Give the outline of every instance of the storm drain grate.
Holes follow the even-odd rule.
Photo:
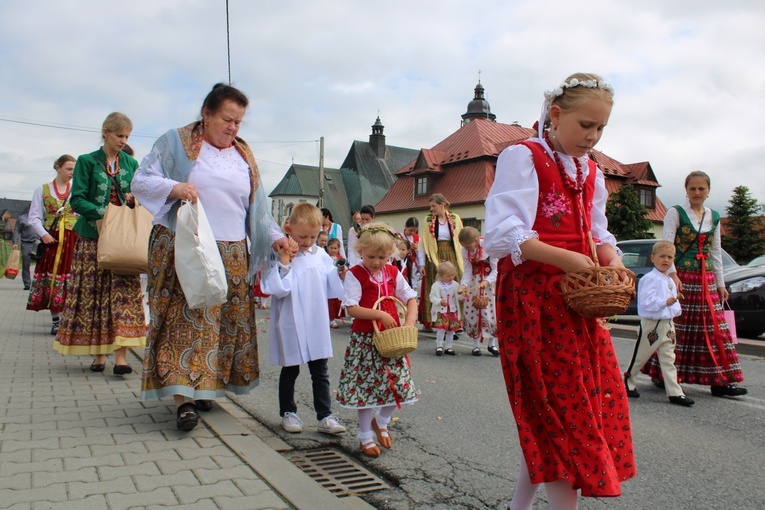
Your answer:
[[[306,451],[295,451],[284,454],[285,456],[318,483],[333,494],[339,496],[369,492],[386,489],[390,486],[379,478],[343,455],[331,449],[317,449]]]

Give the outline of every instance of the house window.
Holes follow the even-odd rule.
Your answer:
[[[427,175],[423,177],[417,177],[416,179],[415,196],[423,196],[427,195],[428,191],[428,180]]]
[[[650,188],[640,188],[639,193],[640,203],[647,208],[654,208],[654,201],[655,203],[654,194],[654,190]]]
[[[481,220],[480,220],[476,218],[462,218],[463,226],[464,227],[472,227],[479,231],[479,234],[481,231]]]

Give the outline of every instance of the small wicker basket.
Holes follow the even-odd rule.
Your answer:
[[[472,297],[472,304],[474,308],[479,309],[486,309],[489,303],[489,298],[481,293],[480,293]]]
[[[403,326],[392,328],[385,330],[380,330],[377,320],[372,321],[374,330],[373,340],[376,348],[382,357],[387,358],[391,358],[398,357],[416,350],[418,337],[418,331],[416,327],[410,326]],[[402,302],[394,297],[386,296],[378,299],[374,305],[373,309],[380,309],[380,304],[386,300],[391,300],[395,305],[400,318],[406,314],[406,308]]]
[[[635,296],[635,275],[631,270],[621,267],[601,267],[598,261],[595,246],[590,232],[588,238],[595,266],[590,268],[570,272],[561,277],[560,284],[564,300],[569,307],[581,315],[588,318],[596,318],[607,317],[624,313]]]

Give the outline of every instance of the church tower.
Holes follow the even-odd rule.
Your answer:
[[[494,122],[496,122],[496,116],[490,110],[490,106],[484,95],[484,88],[479,81],[474,90],[474,99],[469,102],[466,112],[461,117],[462,119],[461,126],[464,126],[475,119],[482,119]]]

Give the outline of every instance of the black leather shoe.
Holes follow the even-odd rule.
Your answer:
[[[486,349],[494,356],[499,356],[500,354],[500,353],[497,347],[493,346],[490,346]]]
[[[456,355],[455,351],[451,348],[449,348],[445,350],[444,353],[449,356],[456,356]]]
[[[651,382],[658,388],[665,389],[665,385],[664,381],[654,377],[654,378],[651,379]]]
[[[695,401],[684,395],[678,396],[669,396],[669,401],[673,404],[682,406],[689,407],[695,404]]]
[[[436,356],[442,356],[444,351],[442,347],[438,347],[435,352],[436,354]]]
[[[209,400],[196,400],[194,403],[196,408],[200,411],[207,412],[211,411],[213,408],[213,401]]]
[[[626,391],[628,397],[633,398],[639,398],[640,396],[639,392],[635,389],[633,390],[629,389],[629,384],[628,386],[627,381],[629,377],[626,374],[624,377],[624,383]]]
[[[748,390],[746,388],[740,387],[734,384],[730,384],[722,386],[711,386],[711,391],[712,395],[720,397],[725,396],[740,396],[748,394]]]
[[[105,363],[100,364],[96,364],[94,360],[89,369],[93,372],[103,372],[105,369]]]
[[[472,351],[472,355],[475,356],[479,357],[481,356],[481,352],[479,347],[475,347]]]
[[[115,375],[124,375],[132,373],[132,368],[128,365],[115,365],[113,369],[114,376]]]
[[[196,427],[199,421],[199,417],[197,413],[195,405],[188,401],[177,408],[177,414],[176,425],[178,430],[191,431]]]

